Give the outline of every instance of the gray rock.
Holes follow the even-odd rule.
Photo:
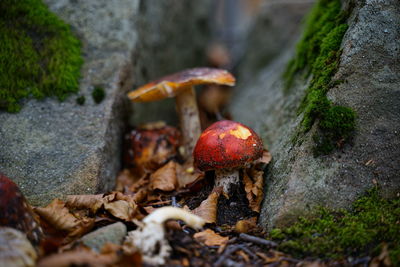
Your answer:
[[[350,27],[343,40],[343,50],[338,71],[334,79],[346,80],[329,91],[328,96],[335,104],[351,107],[357,114],[357,124],[355,136],[351,144],[329,155],[315,158],[312,152],[313,141],[312,136],[314,129],[305,135],[301,145],[293,146],[290,140],[303,116],[295,113],[308,85],[297,79],[289,94],[283,94],[282,73],[288,61],[294,53],[293,45],[282,50],[274,61],[260,71],[252,81],[248,80],[239,86],[231,107],[235,119],[255,128],[262,136],[273,156],[266,179],[266,188],[260,222],[265,227],[282,226],[295,220],[299,215],[310,216],[318,205],[334,208],[349,208],[354,200],[368,189],[373,188],[375,181],[381,186],[383,195],[387,197],[393,196],[400,191],[400,140],[399,136],[400,116],[400,30],[400,2],[393,0],[387,1],[357,1],[352,14],[348,21]]]
[[[81,242],[95,251],[100,253],[101,248],[107,243],[111,243],[119,245],[123,243],[122,242],[127,233],[127,227],[122,222],[118,222],[113,224],[100,228],[86,235],[81,238]]]
[[[76,105],[76,96],[72,96],[62,103],[54,99],[47,99],[43,101],[29,100],[19,114],[0,113],[0,171],[15,181],[21,188],[24,194],[33,205],[44,205],[54,198],[70,194],[90,194],[107,191],[113,187],[116,174],[120,167],[120,158],[122,134],[130,108],[126,94],[134,85],[144,83],[154,76],[196,65],[203,52],[199,43],[204,41],[207,35],[207,26],[204,20],[206,14],[205,3],[175,0],[168,1],[138,0],[106,1],[47,0],[50,9],[71,25],[83,43],[84,63],[80,85],[80,93],[86,97],[86,103],[82,106]],[[95,104],[91,96],[94,86],[100,86],[106,90],[106,98],[99,104]],[[190,24],[183,23],[185,18],[189,18]],[[153,109],[148,109],[146,114],[151,114]],[[138,113],[142,119],[149,119]]]

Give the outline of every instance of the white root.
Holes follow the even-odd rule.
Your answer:
[[[229,196],[229,195],[231,187],[235,184],[239,184],[240,180],[239,179],[239,170],[237,169],[216,169],[215,172],[215,186],[218,187],[223,187],[223,193]]]
[[[164,207],[156,210],[142,220],[143,225],[139,226],[137,230],[129,232],[124,244],[125,249],[130,252],[138,250],[142,253],[143,261],[149,264],[157,265],[161,265],[165,263],[166,258],[168,258],[172,250],[165,236],[164,223],[169,220],[182,220],[189,226],[195,229],[200,229],[206,222],[198,216],[180,208],[172,207]]]

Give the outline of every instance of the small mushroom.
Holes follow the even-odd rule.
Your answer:
[[[167,239],[165,237],[164,223],[169,220],[182,220],[189,226],[195,229],[201,229],[206,222],[201,218],[183,209],[174,207],[162,207],[154,211],[149,215],[145,217],[141,223],[138,222],[139,226],[137,230],[129,232],[124,243],[125,252],[131,253],[137,250],[141,251],[144,262],[155,265],[161,265],[165,263],[165,259],[170,255],[172,249],[168,243]]]
[[[183,156],[187,159],[191,154],[197,140],[201,133],[201,129],[199,115],[194,88],[195,85],[210,84],[218,84],[232,86],[235,84],[235,78],[228,72],[222,69],[210,68],[193,68],[169,75],[147,84],[127,94],[132,102],[148,102],[160,100],[170,97],[176,97],[176,106],[179,117],[185,151]]]
[[[16,184],[7,177],[0,173],[0,225],[14,228],[23,232],[36,248],[39,244],[42,237],[43,239],[43,232],[35,216],[36,216],[20,190]]]
[[[239,184],[239,169],[262,157],[263,153],[263,146],[261,138],[250,128],[244,125],[234,121],[224,120],[213,124],[202,133],[194,149],[193,155],[194,159],[194,166],[203,171],[215,170],[215,186],[222,186],[225,194],[229,195],[231,184]]]

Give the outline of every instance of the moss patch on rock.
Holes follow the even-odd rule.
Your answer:
[[[73,36],[69,26],[48,10],[47,6],[40,0],[24,0],[20,1],[10,0],[2,0],[0,4],[1,15],[0,21],[0,108],[12,112],[20,111],[20,99],[33,97],[39,99],[49,96],[54,96],[63,101],[69,94],[77,92],[79,88],[80,69],[83,62],[81,55],[81,42]]]
[[[361,257],[369,255],[375,256],[379,254],[383,244],[387,244],[390,256],[393,266],[400,266],[400,224],[399,220],[400,216],[400,198],[389,200],[380,197],[376,188],[354,202],[352,210],[348,211],[344,210],[335,211],[324,208],[320,208],[316,217],[312,219],[300,218],[299,222],[285,229],[274,228],[270,233],[270,238],[280,242],[278,249],[291,254],[297,257],[310,257],[330,258],[337,259],[349,256],[354,256]]]
[[[341,10],[341,4],[340,0],[319,0],[315,5],[308,17],[304,34],[297,46],[295,57],[290,61],[284,74],[286,84],[285,88],[288,90],[297,76],[301,73],[307,78],[312,75],[310,84],[299,108],[299,113],[304,113],[303,119],[301,123],[301,132],[308,132],[317,120],[319,132],[313,137],[316,141],[314,150],[315,154],[326,154],[332,151],[339,141],[343,142],[349,139],[354,128],[355,122],[355,113],[350,108],[335,106],[331,102],[326,95],[329,89],[335,85],[332,81],[333,76],[337,70],[341,53],[340,46],[344,35],[349,25],[345,23],[348,13]],[[329,125],[335,125],[336,129],[333,131]]]

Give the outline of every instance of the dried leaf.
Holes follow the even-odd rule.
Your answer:
[[[150,176],[150,188],[154,189],[158,189],[164,191],[170,191],[174,190],[177,186],[176,167],[177,164],[173,161],[170,161],[170,162],[159,169]]]
[[[178,181],[179,188],[184,188],[188,185],[194,183],[192,182],[197,181],[201,178],[199,177],[204,177],[204,173],[196,171],[192,168],[194,167],[190,165],[183,165],[176,164],[176,169],[177,183]]]
[[[245,186],[246,196],[249,202],[250,209],[256,212],[260,212],[261,203],[263,198],[263,171],[253,170],[250,171],[250,176],[245,170],[243,178],[243,182]]]
[[[115,200],[117,201],[107,202],[109,203],[104,203],[104,209],[114,216],[115,217],[126,221],[130,221],[132,219],[135,212],[137,208],[136,204],[132,201],[120,200]]]
[[[239,233],[247,233],[257,228],[257,217],[253,217],[248,219],[238,221],[235,226],[235,231]]]
[[[389,255],[388,246],[387,244],[383,244],[381,252],[377,257],[374,257],[370,263],[369,267],[387,266],[392,266],[391,260]]]
[[[104,203],[103,194],[98,194],[96,195],[71,195],[67,196],[66,203],[65,203],[68,208],[85,209],[90,209],[92,213],[96,213],[98,209],[100,209]]]
[[[193,237],[199,242],[200,242],[208,246],[219,246],[227,243],[229,239],[229,237],[223,237],[213,231],[214,230],[209,229],[204,230],[206,231],[199,232],[195,234],[194,235]]]
[[[38,262],[38,267],[48,267],[59,266],[57,267],[82,266],[94,267],[101,266],[108,266],[118,261],[118,257],[115,253],[103,255],[95,253],[89,250],[78,250],[76,251],[71,251],[58,254],[54,254],[44,258]]]
[[[44,207],[37,207],[35,210],[38,214],[48,222],[55,228],[59,230],[70,232],[74,231],[76,227],[80,226],[80,221],[72,214],[69,211],[65,206],[64,202],[58,199],[54,199],[48,206]]]
[[[194,214],[199,216],[204,219],[207,223],[215,223],[217,219],[217,207],[218,199],[221,193],[222,189],[223,188],[217,187],[219,188],[214,189],[212,193],[208,196],[208,198],[201,203],[200,206],[191,211]]]
[[[271,154],[268,150],[264,149],[263,151],[263,155],[261,159],[259,159],[259,162],[261,162],[265,164],[269,164],[272,159],[272,155]]]

